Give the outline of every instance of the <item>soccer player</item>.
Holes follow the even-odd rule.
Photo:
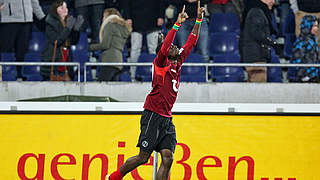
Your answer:
[[[197,18],[192,31],[185,45],[179,50],[176,46],[172,44],[175,37],[176,33],[181,25],[189,16],[185,13],[185,6],[180,14],[179,12],[177,20],[173,27],[168,33],[163,43],[159,45],[157,56],[153,63],[153,73],[152,90],[147,97],[144,106],[144,110],[140,122],[141,130],[137,146],[140,150],[139,154],[130,158],[116,171],[106,178],[110,180],[120,180],[128,173],[137,167],[147,162],[153,150],[160,152],[162,160],[156,178],[158,180],[168,180],[170,170],[173,160],[173,155],[176,145],[176,136],[175,127],[172,120],[171,110],[176,99],[179,86],[182,64],[191,52],[192,48],[196,45],[198,39],[201,23],[203,18],[204,8],[200,6],[200,0],[198,0],[197,14]]]

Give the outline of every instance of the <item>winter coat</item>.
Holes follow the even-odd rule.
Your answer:
[[[309,64],[316,64],[320,63],[319,48],[315,35],[311,34],[311,30],[314,23],[317,17],[311,15],[307,15],[302,19],[301,26],[301,33],[297,39],[294,44],[293,53],[293,57],[291,61],[293,63],[300,64],[298,63]],[[302,82],[300,81],[309,82],[314,82],[319,81],[319,68],[313,67],[296,67],[297,73],[296,80]]]
[[[39,20],[45,17],[45,15],[42,10],[39,4],[38,0],[0,0],[0,2],[2,1],[4,4],[4,8],[0,11],[1,13],[1,23],[20,23],[33,22],[33,15],[34,13]]]
[[[252,8],[246,13],[244,15],[245,18],[241,40],[242,52],[242,61],[246,63],[263,62],[269,62],[271,59],[271,41],[272,43],[271,33],[275,31],[272,25],[271,18],[271,13],[267,6],[263,2],[258,2],[257,6]]]
[[[61,62],[62,57],[61,50],[60,52],[61,47],[64,47],[66,40],[69,40],[70,44],[70,45],[74,45],[78,43],[80,37],[80,33],[78,31],[70,30],[66,27],[64,27],[57,16],[52,14],[49,14],[46,19],[46,27],[45,36],[46,38],[45,47],[41,55],[42,57],[43,62],[52,62],[52,59],[54,47],[54,43],[57,39],[57,44],[56,57],[55,62]],[[44,76],[49,77],[50,75],[50,70],[51,70],[50,66],[41,66],[40,71],[41,75]],[[74,75],[73,70],[73,66],[67,66],[69,75],[70,76],[72,80]],[[67,47],[69,56],[68,57],[68,61],[72,63],[72,53],[70,47]],[[55,71],[56,71],[58,67],[56,65],[55,67]]]
[[[104,0],[75,0],[74,5],[75,3],[75,8],[83,7],[85,6],[99,4],[103,4],[105,3]]]
[[[123,3],[123,7],[124,13],[123,15],[125,19],[132,19],[133,27],[133,31],[136,32],[152,32],[160,29],[162,28],[157,25],[157,19],[160,18],[164,18],[165,10],[165,4],[163,0],[127,0],[126,3]]]
[[[308,12],[311,13],[315,13],[320,12],[320,5],[319,0],[297,0],[298,7],[300,11]]]
[[[131,29],[124,19],[116,15],[109,15],[104,21],[101,26],[103,26],[102,27],[100,31],[100,43],[96,44],[92,44],[88,47],[90,51],[94,51],[101,50],[102,52],[101,57],[101,61],[104,62],[123,62],[122,52],[123,52],[126,41],[130,34],[131,30]],[[121,65],[116,68],[122,69]]]

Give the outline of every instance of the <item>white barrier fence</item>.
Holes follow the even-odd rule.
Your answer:
[[[290,64],[268,63],[256,64],[248,63],[184,63],[183,66],[200,67],[205,67],[206,73],[206,80],[208,83],[208,79],[209,67],[320,67],[320,64]],[[77,81],[80,82],[81,73],[80,72],[80,63],[78,62],[0,62],[0,67],[1,65],[8,66],[77,66],[78,70],[78,77]],[[84,82],[88,81],[87,80],[87,74],[86,74],[88,65],[89,66],[151,66],[154,64],[152,63],[119,63],[93,62],[88,62],[84,64]]]
[[[206,70],[206,80],[208,83],[208,77],[209,67],[320,67],[320,64],[289,64],[269,63],[263,63],[259,64],[247,63],[184,63],[183,66],[202,67],[204,66]],[[154,64],[152,63],[117,63],[97,62],[86,62],[84,66],[84,82],[88,81],[87,80],[86,74],[88,65],[89,66],[151,66]]]

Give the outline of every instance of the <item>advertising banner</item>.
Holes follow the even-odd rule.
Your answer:
[[[320,176],[318,172],[320,159],[320,116],[252,115],[174,115],[173,119],[176,129],[178,142],[174,156],[170,179],[175,180],[204,179],[213,180],[319,180]],[[66,179],[83,180],[99,180],[119,167],[130,157],[138,154],[139,150],[136,146],[140,129],[140,115],[66,114],[1,114],[0,119],[0,142],[1,146],[0,153],[0,180],[49,180],[53,179],[60,180]],[[123,179],[152,180],[153,156],[148,163],[131,172]]]

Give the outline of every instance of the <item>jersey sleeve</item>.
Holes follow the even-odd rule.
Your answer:
[[[165,62],[167,58],[171,44],[172,44],[176,34],[177,30],[173,29],[171,29],[168,33],[164,41],[160,50],[157,55],[157,58],[155,60],[156,65],[160,67],[162,67],[164,66],[166,62]]]
[[[200,35],[196,35],[192,33],[191,32],[186,43],[182,48],[181,51],[181,64],[183,63],[190,54],[191,53],[192,49],[196,44],[198,40],[199,36]]]

